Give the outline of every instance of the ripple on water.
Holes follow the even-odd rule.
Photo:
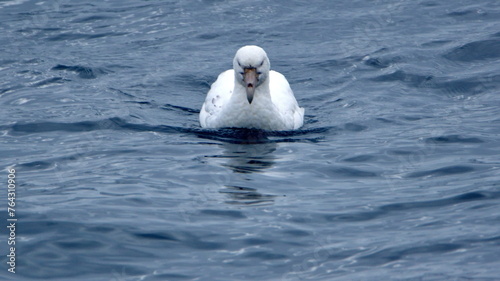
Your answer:
[[[459,143],[468,144],[479,143],[483,143],[484,141],[479,138],[473,137],[465,137],[458,135],[447,135],[443,136],[426,138],[425,141],[426,143],[435,144],[448,144]]]
[[[454,48],[443,55],[447,59],[454,61],[470,62],[480,60],[488,60],[500,58],[500,52],[497,50],[500,50],[500,39],[495,38],[493,39],[481,40],[468,43],[458,47]]]
[[[451,165],[453,166],[448,166],[440,168],[430,170],[420,171],[414,172],[407,175],[408,178],[418,178],[422,177],[441,176],[445,176],[469,173],[475,170],[474,167],[465,165]]]
[[[206,209],[204,210],[200,210],[200,213],[203,215],[215,216],[220,217],[227,217],[235,219],[242,219],[247,217],[240,211],[230,210],[218,210],[210,209]]]
[[[163,232],[156,232],[152,233],[135,233],[134,236],[136,236],[138,238],[151,240],[155,240],[174,241],[179,241],[175,236],[169,233]]]
[[[97,78],[97,76],[105,74],[106,74],[110,71],[108,71],[102,68],[95,68],[77,65],[72,66],[57,64],[59,65],[54,66],[51,70],[58,71],[68,71],[77,73],[80,78],[85,79],[93,79]]]
[[[387,82],[400,81],[414,87],[419,87],[424,84],[429,84],[435,78],[430,75],[421,75],[417,74],[409,73],[403,70],[397,70],[393,72],[388,74],[382,74],[372,79],[373,81],[380,82]]]
[[[343,160],[343,161],[348,162],[355,162],[353,163],[362,162],[368,162],[372,161],[377,158],[376,157],[372,155],[359,155],[351,157],[344,159]]]
[[[70,80],[62,78],[63,77],[51,77],[53,78],[49,78],[38,81],[32,84],[33,87],[43,88],[46,87],[53,85],[62,84],[65,82],[71,81]]]
[[[89,34],[77,33],[61,33],[57,35],[47,38],[48,41],[62,41],[81,40],[86,40],[116,36],[120,36],[128,34],[129,33],[123,32],[106,32],[104,33]]]
[[[412,255],[421,254],[431,254],[438,253],[440,254],[449,252],[454,251],[461,248],[461,244],[451,243],[429,243],[431,244],[419,246],[409,245],[393,247],[388,248],[366,255],[361,255],[358,260],[361,265],[370,266],[374,266],[381,265],[399,260]]]
[[[318,216],[322,218],[321,220],[325,220],[329,222],[337,222],[341,221],[346,222],[355,222],[373,220],[385,216],[392,215],[396,213],[405,212],[411,210],[423,210],[433,208],[438,208],[446,206],[460,204],[482,200],[491,200],[500,198],[500,192],[482,191],[471,192],[465,193],[450,197],[432,200],[413,202],[408,202],[394,203],[383,205],[370,211],[332,214],[323,214]],[[300,217],[295,219],[299,222],[305,221]]]
[[[455,78],[451,79],[447,77],[439,77],[432,75],[426,75],[411,73],[404,70],[397,70],[388,74],[382,74],[371,79],[374,81],[381,82],[393,82],[395,81],[403,83],[414,88],[420,88],[435,89],[440,92],[453,96],[458,95],[464,95],[468,96],[480,94],[496,88],[495,82],[499,77],[488,74],[478,77]]]

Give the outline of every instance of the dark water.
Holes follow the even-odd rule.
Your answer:
[[[500,4],[497,0],[415,1],[46,1],[0,1],[0,151],[4,188],[0,221],[7,226],[7,167],[15,167],[17,179],[16,275],[7,272],[7,234],[4,226],[0,234],[0,280],[498,280],[500,273]],[[300,131],[273,133],[255,131],[203,130],[198,125],[198,111],[209,88],[219,73],[229,68],[236,49],[247,44],[258,44],[267,51],[274,69],[286,75],[299,102],[306,110],[306,124]]]

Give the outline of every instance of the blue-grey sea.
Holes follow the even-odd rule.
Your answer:
[[[500,280],[500,2],[496,0],[351,0],[287,1],[202,0],[138,1],[0,0],[0,280],[111,281],[215,280],[220,281],[247,280]],[[300,105],[305,108],[305,124],[300,130],[283,132],[232,129],[210,130],[199,127],[198,114],[207,92],[219,73],[231,68],[235,50],[250,43],[265,48],[273,68],[286,76]],[[9,223],[7,185],[10,170],[15,169],[15,273],[9,272]]]

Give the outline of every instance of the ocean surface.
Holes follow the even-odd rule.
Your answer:
[[[0,280],[145,280],[500,280],[500,1],[494,0],[265,1],[221,0],[122,1],[0,0],[0,183]],[[256,43],[267,51],[273,69],[285,75],[306,115],[303,129],[287,132],[266,132],[254,130],[209,130],[200,128],[197,116],[206,94],[219,73],[232,67],[232,59],[239,46]],[[14,274],[9,272],[7,192],[8,169],[15,169],[16,261]]]

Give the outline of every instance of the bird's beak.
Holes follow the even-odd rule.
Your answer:
[[[254,95],[255,89],[257,82],[258,76],[256,68],[245,68],[244,71],[244,80],[247,96],[248,101],[251,105]]]

